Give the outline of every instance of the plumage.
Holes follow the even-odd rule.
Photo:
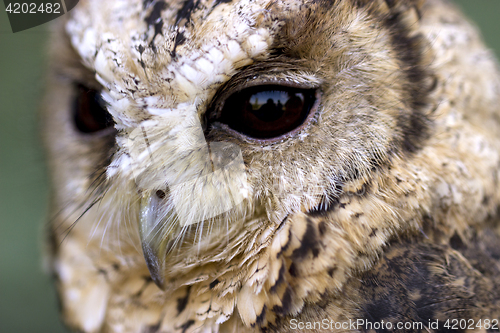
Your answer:
[[[54,215],[48,235],[51,262],[62,306],[62,317],[69,327],[84,332],[233,332],[352,331],[352,327],[298,327],[297,323],[318,322],[341,323],[361,319],[376,322],[422,322],[426,327],[412,327],[409,332],[442,332],[447,319],[500,320],[500,226],[498,222],[500,161],[500,77],[496,61],[480,40],[477,32],[449,2],[439,0],[231,1],[86,0],[79,3],[67,20],[54,28],[51,68],[42,119],[53,184],[52,209]],[[370,331],[365,326],[353,331]]]

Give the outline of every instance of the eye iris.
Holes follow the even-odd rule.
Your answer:
[[[99,92],[81,85],[77,85],[77,95],[74,102],[74,119],[76,128],[81,132],[86,133],[94,133],[105,129],[113,125],[113,121],[111,116],[103,106],[103,102]]]
[[[291,131],[298,127],[305,121],[314,102],[314,89],[302,89],[278,86],[268,86],[266,87],[258,87],[246,89],[231,96],[226,102],[221,114],[221,122],[225,123],[234,130],[255,138],[271,138],[282,135]]]

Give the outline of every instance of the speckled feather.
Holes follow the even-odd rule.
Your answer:
[[[279,1],[257,0],[211,1],[83,0],[54,31],[51,69],[42,120],[54,188],[48,253],[61,300],[63,321],[80,332],[291,332],[290,320],[309,321],[359,319],[406,321],[461,318],[499,318],[500,228],[498,223],[500,160],[500,77],[494,55],[484,47],[475,29],[448,2],[436,0],[365,1],[361,0],[312,1]],[[171,182],[191,178],[190,169],[199,159],[200,132],[209,143],[228,142],[240,147],[248,186],[241,189],[242,204],[219,217],[172,232],[178,246],[165,257],[162,290],[152,280],[142,252],[138,218],[143,199]],[[229,94],[248,86],[271,82],[318,89],[320,101],[310,121],[300,130],[271,143],[240,136],[215,123],[206,128],[206,121]],[[78,134],[72,123],[71,107],[75,81],[100,90],[117,126],[97,135]],[[186,191],[170,192],[168,204],[191,201]],[[200,186],[209,200],[217,197],[217,187],[208,181]],[[222,207],[203,208],[200,216],[210,216]],[[147,141],[131,140],[138,131],[147,132]],[[153,150],[154,160],[135,153]]]

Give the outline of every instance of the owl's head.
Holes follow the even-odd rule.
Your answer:
[[[459,171],[438,171],[455,162],[449,143],[428,143],[435,132],[435,120],[449,111],[435,111],[443,102],[435,97],[445,93],[447,74],[435,74],[434,57],[445,61],[448,56],[433,52],[432,46],[446,44],[437,37],[431,42],[424,35],[428,26],[436,23],[421,13],[422,0],[378,1],[350,0],[324,1],[289,0],[179,1],[141,0],[107,1],[81,1],[55,39],[53,71],[44,122],[54,173],[55,190],[54,205],[60,212],[53,227],[59,240],[79,237],[95,257],[146,270],[161,289],[206,282],[206,289],[218,289],[218,297],[247,289],[257,296],[263,290],[297,299],[323,291],[330,282],[339,287],[352,269],[368,267],[384,244],[396,235],[418,230],[434,206],[433,192],[441,196],[437,180],[456,176]],[[288,287],[307,273],[318,278],[312,283],[283,291],[276,286],[287,280]],[[286,311],[279,300],[274,301],[286,313],[301,308],[298,301]],[[297,263],[320,257],[314,265],[300,268]],[[242,317],[245,322],[256,322],[258,313]]]
[[[378,169],[419,149],[429,133],[428,96],[432,82],[421,37],[413,31],[419,20],[418,3],[409,1],[282,1],[179,1],[84,1],[74,10],[65,26],[68,40],[61,69],[70,80],[53,98],[61,102],[53,113],[65,121],[57,129],[57,150],[65,166],[59,194],[70,206],[84,209],[81,220],[93,220],[93,232],[105,238],[107,233],[118,232],[118,241],[127,233],[138,234],[145,259],[154,280],[162,286],[167,275],[187,273],[182,267],[187,262],[220,260],[224,255],[241,256],[252,238],[266,230],[269,235],[296,214],[327,214],[350,182],[366,184]]]

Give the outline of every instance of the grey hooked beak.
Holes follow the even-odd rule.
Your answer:
[[[186,178],[179,182],[168,183],[169,193],[168,195],[160,191],[147,191],[143,192],[140,204],[139,228],[143,252],[148,269],[154,282],[161,288],[165,288],[165,279],[167,259],[180,240],[181,231],[195,224],[212,219],[216,219],[224,214],[230,214],[235,219],[241,218],[244,214],[244,208],[241,204],[248,194],[248,187],[242,154],[240,148],[232,143],[210,143],[211,155],[208,154],[208,145],[202,159],[199,155],[190,166],[190,170],[194,177]],[[197,164],[197,160],[202,162]]]
[[[139,230],[144,257],[152,279],[162,290],[165,285],[165,281],[164,276],[167,253],[173,238],[175,227],[172,222],[174,218],[173,214],[165,209],[166,204],[161,196],[156,193],[149,192],[143,195],[140,204],[140,221]],[[168,221],[171,223],[166,223]]]

